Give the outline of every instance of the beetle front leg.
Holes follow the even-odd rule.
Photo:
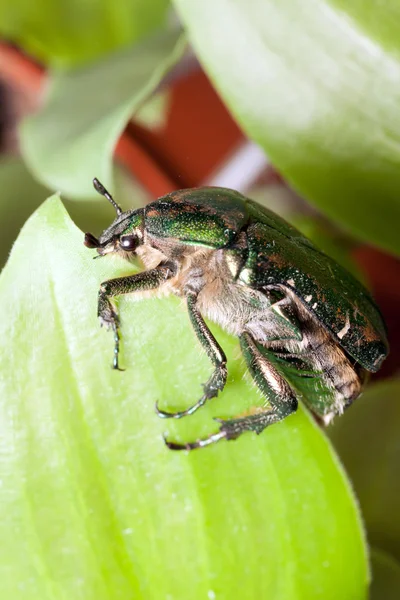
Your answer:
[[[100,287],[98,298],[98,316],[102,324],[112,328],[114,335],[114,350],[113,369],[122,370],[119,366],[119,344],[120,340],[119,329],[119,317],[115,309],[110,300],[113,297],[125,294],[139,292],[158,288],[164,282],[175,274],[176,268],[172,263],[164,263],[153,269],[130,276],[117,278],[103,282]]]
[[[101,284],[98,297],[98,315],[102,327],[103,323],[107,328],[111,327],[114,335],[114,349],[113,368],[117,370],[124,371],[119,366],[118,360],[119,356],[119,344],[120,340],[119,329],[119,317],[108,298],[108,295],[112,295],[109,291],[108,284],[114,280],[110,280]]]
[[[184,411],[174,412],[169,412],[161,411],[156,405],[156,410],[158,415],[163,418],[180,418],[192,414],[205,404],[207,400],[217,396],[218,392],[223,390],[227,380],[226,356],[219,344],[212,334],[201,315],[196,306],[197,300],[197,294],[191,290],[186,293],[187,305],[190,319],[195,332],[200,342],[214,366],[214,370],[207,383],[203,385],[204,392],[203,396],[193,405]]]
[[[231,440],[237,439],[244,431],[252,431],[259,434],[267,427],[281,420],[296,411],[298,403],[294,393],[286,381],[270,361],[261,353],[252,337],[247,333],[243,333],[240,337],[242,352],[250,372],[255,383],[271,406],[267,408],[260,408],[232,419],[216,419],[220,424],[220,430],[205,438],[185,444],[179,444],[165,439],[166,446],[174,450],[190,450],[207,446],[222,439]]]

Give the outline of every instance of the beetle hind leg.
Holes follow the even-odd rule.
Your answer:
[[[173,418],[178,419],[192,414],[195,412],[209,400],[217,396],[219,392],[223,390],[227,379],[226,356],[204,321],[200,313],[196,307],[197,294],[193,292],[186,292],[187,304],[189,315],[192,325],[199,340],[214,366],[214,370],[211,376],[203,386],[204,392],[201,398],[194,404],[188,408],[182,411],[172,412],[168,412],[160,410],[157,403],[155,408],[157,415],[162,418]]]
[[[220,430],[205,438],[185,444],[179,444],[165,439],[166,445],[173,450],[191,450],[204,447],[217,442],[222,439],[231,440],[237,439],[241,434],[247,431],[252,431],[259,434],[268,426],[280,421],[296,411],[298,403],[295,394],[286,381],[271,362],[261,353],[252,337],[247,333],[243,333],[240,337],[242,352],[254,381],[270,405],[268,408],[259,408],[248,414],[231,419],[216,419],[220,424]]]

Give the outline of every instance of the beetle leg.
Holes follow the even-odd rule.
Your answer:
[[[218,392],[223,390],[227,378],[226,357],[222,349],[212,334],[202,317],[196,306],[197,298],[197,294],[191,290],[186,293],[187,305],[190,319],[195,332],[200,342],[215,368],[207,383],[203,385],[204,392],[203,396],[193,405],[184,411],[174,412],[169,412],[161,411],[156,404],[156,411],[158,415],[163,418],[180,418],[192,414],[205,404],[207,400],[217,396]]]
[[[247,333],[243,333],[240,337],[242,352],[253,379],[265,398],[271,407],[257,409],[257,411],[243,416],[231,419],[216,419],[220,424],[220,431],[205,438],[186,444],[179,444],[165,439],[166,446],[174,450],[190,450],[203,447],[216,442],[222,439],[231,440],[237,439],[244,431],[252,431],[259,434],[267,427],[281,420],[296,411],[298,403],[294,393],[286,381],[271,362],[261,353],[252,337]]]
[[[158,288],[163,282],[174,275],[175,271],[175,266],[171,263],[163,263],[156,268],[130,276],[117,278],[103,282],[100,286],[98,298],[98,316],[102,324],[112,328],[114,335],[114,348],[113,369],[122,370],[119,366],[119,344],[120,340],[119,329],[119,317],[110,299],[115,296],[149,290]]]

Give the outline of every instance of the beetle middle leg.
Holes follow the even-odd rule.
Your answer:
[[[191,450],[209,445],[222,439],[231,440],[237,439],[244,431],[252,431],[259,434],[267,427],[283,419],[296,411],[298,403],[295,394],[287,382],[271,362],[261,353],[252,337],[246,332],[240,336],[240,341],[242,352],[253,380],[269,403],[270,407],[257,409],[256,412],[230,419],[216,419],[220,424],[220,431],[205,438],[185,444],[179,444],[165,439],[166,446],[174,450]]]
[[[217,396],[218,392],[223,390],[227,380],[226,356],[219,344],[212,334],[201,315],[196,306],[197,300],[197,293],[189,290],[186,294],[187,306],[191,322],[194,330],[200,342],[214,366],[214,370],[207,383],[203,385],[204,392],[203,396],[193,405],[184,411],[172,412],[161,411],[156,404],[156,411],[158,415],[163,418],[180,418],[192,414],[205,404],[207,400]]]
[[[119,330],[119,318],[110,298],[121,295],[154,289],[158,288],[161,284],[175,274],[175,266],[171,263],[162,263],[156,268],[130,276],[117,278],[103,282],[100,287],[98,298],[98,316],[103,324],[111,327],[114,333],[114,348],[113,369],[122,370],[119,366],[119,343],[120,339]]]

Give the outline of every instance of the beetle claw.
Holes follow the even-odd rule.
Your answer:
[[[186,416],[190,415],[197,411],[200,407],[204,405],[208,398],[208,395],[203,395],[198,402],[193,405],[187,409],[183,411],[171,412],[161,410],[158,406],[158,402],[156,403],[155,408],[156,413],[159,417],[164,419],[169,418],[179,419]]]
[[[193,442],[182,444],[168,440],[165,434],[163,436],[163,440],[167,447],[171,450],[184,450],[188,451],[204,447],[215,443],[222,439],[224,439],[227,437],[225,431],[220,431],[205,438],[199,439]]]

